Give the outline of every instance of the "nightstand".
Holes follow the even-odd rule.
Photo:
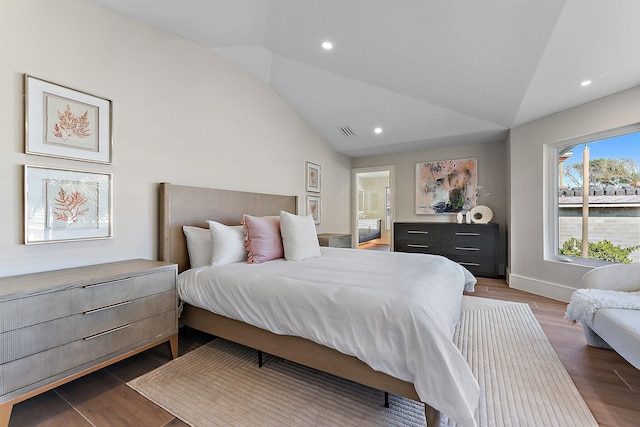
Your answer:
[[[351,234],[331,233],[324,233],[322,234],[318,234],[318,239],[320,246],[334,247],[343,248],[352,248],[351,238]]]

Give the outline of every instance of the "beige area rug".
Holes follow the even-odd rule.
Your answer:
[[[257,368],[257,351],[220,339],[215,340],[127,384],[189,425],[198,426],[425,426],[423,404],[395,396],[390,396],[390,408],[384,408],[384,392],[345,380],[274,357],[266,356],[264,367]],[[466,358],[481,387],[482,395],[477,419],[479,426],[598,426],[527,304],[502,302],[465,296],[462,318],[454,339]],[[442,425],[449,425],[445,416]]]

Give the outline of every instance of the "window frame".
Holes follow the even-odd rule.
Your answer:
[[[614,264],[613,262],[563,255],[559,255],[559,199],[558,195],[559,183],[558,155],[560,150],[569,147],[633,133],[640,132],[640,122],[630,125],[594,133],[548,143],[544,145],[545,168],[544,173],[545,180],[544,185],[546,196],[546,207],[545,212],[546,226],[544,250],[544,259],[548,260],[592,267]]]

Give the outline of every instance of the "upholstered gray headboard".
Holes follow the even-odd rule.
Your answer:
[[[198,226],[208,229],[207,220],[213,220],[228,225],[239,225],[244,213],[255,216],[278,215],[282,210],[292,213],[297,213],[297,196],[276,195],[196,187],[172,185],[168,183],[160,183],[160,206],[159,257],[161,261],[176,263],[180,272],[190,268],[185,236],[182,230],[182,225]]]

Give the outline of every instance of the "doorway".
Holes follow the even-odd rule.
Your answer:
[[[392,246],[392,232],[394,216],[394,165],[377,167],[361,168],[353,169],[352,178],[353,207],[352,220],[352,247],[360,249],[390,251]]]

